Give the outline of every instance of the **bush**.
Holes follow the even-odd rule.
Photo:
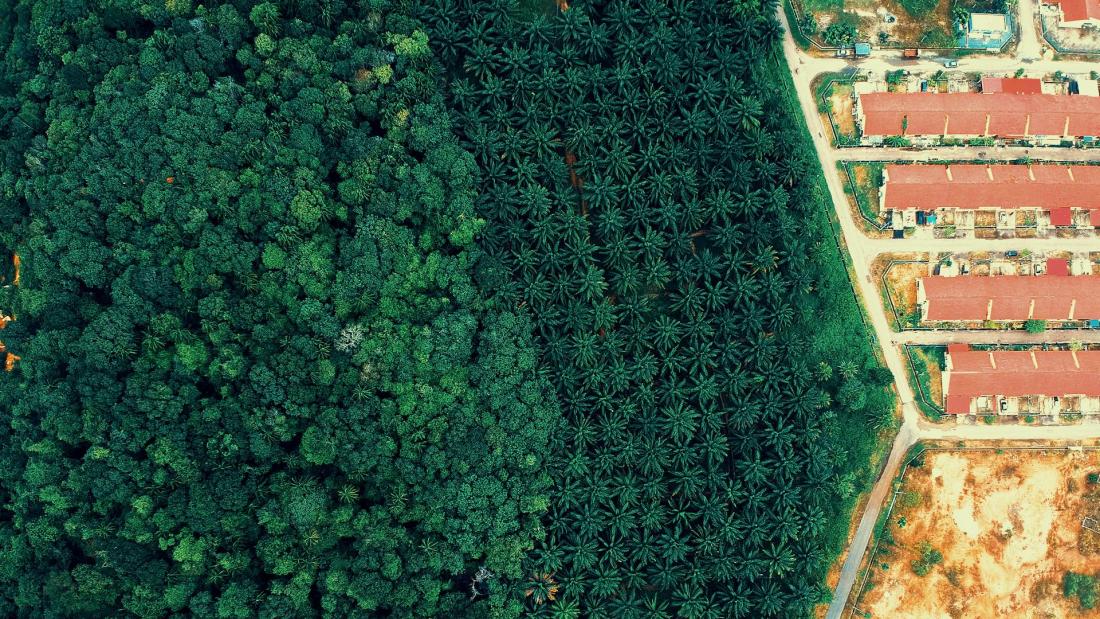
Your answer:
[[[1045,320],[1035,319],[1030,319],[1025,322],[1025,332],[1035,334],[1044,332],[1047,328],[1047,324]]]
[[[915,575],[923,577],[928,574],[934,566],[941,563],[943,559],[942,553],[931,546],[930,542],[926,541],[921,542],[918,548],[920,552],[920,558],[915,560],[911,561],[911,567]]]
[[[1077,596],[1080,606],[1083,610],[1091,610],[1096,606],[1097,598],[1096,581],[1095,577],[1070,571],[1065,574],[1063,580],[1063,591],[1065,598]]]
[[[841,13],[825,30],[823,34],[824,41],[831,46],[843,47],[852,45],[855,41],[858,35],[858,16],[850,13]]]

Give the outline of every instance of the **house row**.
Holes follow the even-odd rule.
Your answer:
[[[977,414],[1034,415],[1051,415],[1069,413],[1100,414],[1100,351],[1059,350],[1055,351],[1029,350],[1013,351],[1009,350],[979,351],[967,345],[949,345],[947,351],[942,379],[945,412],[955,415]]]
[[[1016,226],[1015,215],[1023,211],[1045,214],[1044,222],[1054,227],[1074,227],[1080,229],[1100,228],[1100,166],[1040,165],[991,165],[959,164],[949,165],[891,164],[884,168],[882,185],[879,192],[880,210],[884,213],[918,211],[930,212],[991,210],[1011,214],[1010,218],[997,217],[997,221]]]
[[[1100,320],[1100,276],[1091,273],[1071,276],[1069,261],[1052,259],[1047,261],[1044,275],[952,276],[935,276],[920,278],[917,282],[917,302],[923,322],[1016,322],[1030,320],[1061,321],[1085,321]]]
[[[1058,145],[1064,142],[1092,142],[1100,133],[1100,97],[1087,96],[1005,92],[973,93],[921,93],[864,92],[856,95],[853,111],[865,143],[876,144],[891,136],[900,136],[921,143],[930,143],[945,138],[971,139],[990,138],[1005,140],[1024,140],[1041,145]]]

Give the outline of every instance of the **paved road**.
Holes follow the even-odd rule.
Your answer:
[[[1100,330],[1050,330],[1034,334],[1023,331],[959,330],[907,330],[892,334],[889,341],[898,345],[944,345],[957,343],[972,344],[1044,344],[1077,342],[1085,344],[1100,344]]]
[[[835,172],[837,160],[895,160],[966,159],[987,158],[1005,160],[1029,157],[1063,161],[1081,161],[1093,159],[1092,151],[1056,148],[950,148],[910,151],[902,149],[870,148],[833,149],[826,136],[810,86],[816,74],[840,71],[852,66],[871,71],[883,71],[901,67],[914,71],[936,71],[942,66],[935,60],[905,61],[898,52],[875,51],[872,58],[854,62],[843,59],[811,57],[795,45],[782,9],[778,18],[787,32],[783,41],[784,53],[811,136],[825,174],[826,183],[856,275],[855,282],[888,368],[892,373],[901,404],[903,421],[881,474],[874,485],[844,560],[827,619],[839,619],[844,612],[872,533],[900,462],[909,447],[921,440],[1029,440],[1046,442],[1100,438],[1100,423],[1065,426],[1035,426],[934,424],[923,419],[916,409],[898,344],[901,335],[892,332],[868,266],[880,254],[893,251],[960,251],[1008,249],[1100,251],[1100,241],[1090,238],[1068,239],[869,239],[854,220],[840,179]],[[1086,74],[1098,66],[1094,62],[1052,61],[1037,38],[1034,19],[1035,0],[1019,0],[1023,33],[1017,49],[1020,57],[977,55],[960,58],[958,70],[988,74],[1011,73],[1023,66],[1032,76],[1061,70],[1068,74]],[[1025,341],[1015,336],[1012,341]]]

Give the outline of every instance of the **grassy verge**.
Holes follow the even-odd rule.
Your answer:
[[[942,388],[940,384],[944,363],[946,347],[942,346],[907,346],[906,350],[909,369],[908,373],[910,384],[917,396],[916,400],[919,408],[924,415],[933,421],[941,421],[945,413],[942,407]]]
[[[810,173],[815,204],[804,225],[832,232],[832,238],[816,247],[813,259],[819,268],[817,316],[829,318],[807,324],[805,335],[810,344],[808,353],[821,360],[849,359],[858,364],[869,385],[866,390],[868,402],[864,411],[848,411],[841,407],[826,439],[844,446],[846,457],[837,467],[845,489],[829,509],[825,519],[824,542],[830,564],[835,562],[847,545],[853,509],[871,489],[883,459],[888,452],[897,427],[897,400],[888,371],[879,357],[851,276],[850,258],[842,249],[841,234],[824,181],[824,172],[814,153]],[[802,147],[813,154],[812,142],[787,69],[782,63],[780,51],[768,66],[774,81],[786,95],[789,119],[798,125],[803,136]]]
[[[853,163],[845,161],[836,164],[844,185],[845,193],[851,196],[858,210],[863,228],[868,231],[879,231],[885,229],[886,223],[880,212],[879,205],[879,196],[882,174],[885,164],[880,162],[864,163]]]
[[[795,43],[803,50],[807,50],[811,48],[813,44],[809,37],[804,35],[798,25],[799,19],[797,12],[794,8],[791,0],[783,0],[783,9]]]

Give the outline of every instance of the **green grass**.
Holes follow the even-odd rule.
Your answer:
[[[898,0],[902,7],[909,15],[915,18],[921,18],[933,12],[939,4],[939,0]]]
[[[862,163],[853,164],[849,162],[840,162],[845,173],[843,179],[847,189],[850,189],[865,223],[881,229],[884,223],[880,213],[878,196],[881,183],[882,174],[885,164],[880,162]],[[867,169],[866,177],[862,182],[857,179],[857,172],[861,169]]]

